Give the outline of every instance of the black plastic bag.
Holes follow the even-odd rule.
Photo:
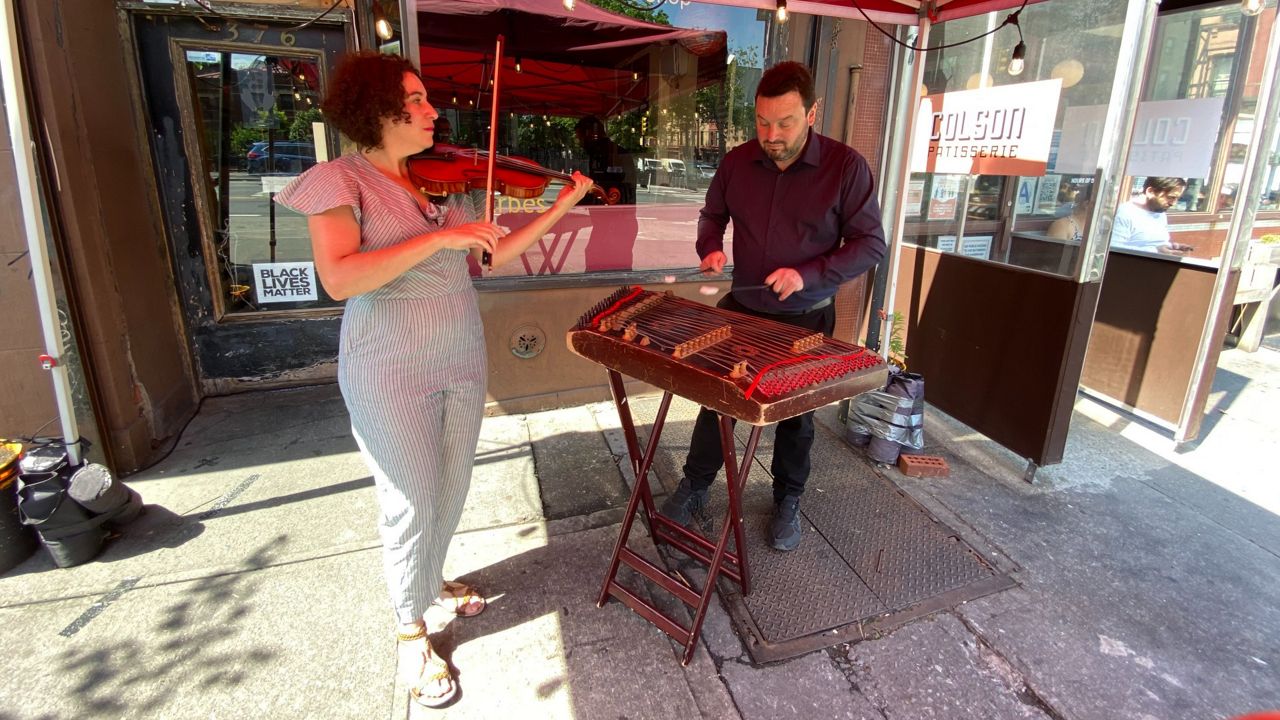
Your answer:
[[[36,448],[25,454],[20,462],[17,489],[17,503],[20,523],[34,528],[58,567],[71,567],[91,560],[100,552],[108,534],[108,528],[120,527],[136,518],[143,508],[141,498],[133,491],[111,477],[104,466],[92,464],[72,467],[64,447],[51,445]]]

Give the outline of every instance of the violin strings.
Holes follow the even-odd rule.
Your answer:
[[[495,163],[501,165],[505,168],[524,171],[534,174],[543,175],[560,179],[571,179],[569,175],[545,168],[533,162],[505,156],[499,155],[495,159]],[[457,151],[459,155],[466,157],[474,155],[477,159],[487,159],[489,153],[485,150],[473,149]]]

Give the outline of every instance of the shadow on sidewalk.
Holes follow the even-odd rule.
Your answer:
[[[130,589],[131,594],[168,593],[174,597],[128,629],[121,629],[115,642],[73,643],[57,655],[57,667],[46,670],[66,678],[58,684],[62,692],[74,692],[78,708],[91,709],[94,716],[159,716],[188,703],[174,700],[174,693],[198,695],[219,686],[234,687],[251,674],[263,672],[277,653],[258,647],[245,648],[236,638],[243,633],[242,622],[251,612],[265,577],[256,571],[271,565],[280,537],[262,545],[233,571],[188,582],[176,581]],[[170,537],[183,537],[181,529]]]
[[[616,525],[547,538],[547,545],[515,553],[458,578],[483,589],[492,597],[489,608],[478,617],[451,619],[432,641],[454,666],[463,696],[455,706],[461,717],[493,717],[503,707],[530,707],[519,702],[547,703],[536,712],[543,716],[596,717],[697,717],[676,650],[666,636],[615,600],[598,609],[595,604],[617,531]],[[528,542],[539,530],[530,526],[511,530],[520,538],[516,543]],[[629,587],[644,588],[645,583],[626,570],[621,576]]]
[[[107,538],[100,553],[88,563],[109,563],[121,561],[167,548],[176,548],[201,535],[204,530],[203,523],[196,519],[177,514],[161,505],[146,504],[142,513],[131,523],[121,531],[111,533]],[[58,570],[49,554],[42,545],[31,558],[2,575],[6,578]]]

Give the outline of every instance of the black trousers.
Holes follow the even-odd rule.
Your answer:
[[[801,495],[811,470],[810,451],[815,437],[813,411],[777,423],[771,469],[775,503],[788,495]],[[693,488],[699,490],[709,487],[724,464],[718,425],[718,413],[703,407],[696,420],[683,472]],[[834,303],[803,314],[783,315],[764,314],[739,305],[729,293],[718,303],[718,307],[829,334],[834,331],[835,317]]]

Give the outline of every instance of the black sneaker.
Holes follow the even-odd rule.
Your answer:
[[[687,527],[694,521],[704,534],[710,534],[713,528],[713,522],[708,512],[707,505],[707,489],[694,490],[689,479],[684,477],[673,493],[664,501],[660,509],[661,514],[681,525]]]
[[[800,500],[799,496],[787,495],[776,506],[774,514],[770,524],[769,534],[772,547],[782,551],[792,551],[798,547],[801,537],[801,527],[798,509]]]

